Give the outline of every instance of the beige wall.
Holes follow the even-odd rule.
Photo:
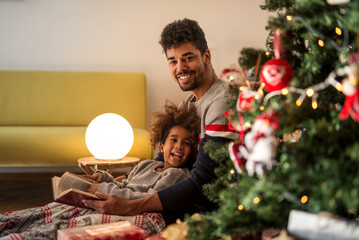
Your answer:
[[[188,93],[181,93],[177,85],[169,75],[166,60],[158,43],[160,33],[163,27],[169,22],[186,17],[197,20],[206,33],[209,46],[212,53],[213,65],[218,75],[223,68],[237,63],[239,52],[243,47],[255,47],[264,48],[267,35],[265,28],[268,16],[259,6],[265,0],[183,0],[179,1],[163,0],[0,0],[0,69],[39,70],[101,71],[140,71],[146,74],[148,81],[148,113],[159,110],[165,101],[169,99],[177,103],[181,101]]]

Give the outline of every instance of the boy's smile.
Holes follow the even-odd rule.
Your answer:
[[[187,129],[181,126],[175,126],[171,128],[171,129],[165,141],[165,143],[160,146],[160,149],[163,154],[165,165],[163,170],[172,167],[181,167],[186,163],[189,158],[191,150],[191,143],[189,134]]]

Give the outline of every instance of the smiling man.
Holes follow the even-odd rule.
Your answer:
[[[204,144],[209,140],[220,142],[227,142],[231,139],[235,139],[235,134],[228,129],[228,121],[223,113],[227,108],[228,90],[228,86],[224,81],[219,79],[215,73],[211,63],[211,54],[208,48],[204,33],[196,21],[188,19],[183,19],[171,23],[166,26],[162,32],[160,42],[167,59],[170,73],[175,81],[178,83],[182,91],[188,91],[192,92],[182,104],[195,105],[197,109],[197,113],[201,120],[201,139],[198,154],[195,162],[191,171],[191,177],[155,194],[146,197],[133,200],[126,200],[114,195],[98,194],[98,196],[106,201],[86,201],[86,205],[102,213],[106,213],[122,215],[133,215],[145,212],[152,211],[162,212],[166,223],[167,224],[173,223],[177,218],[182,218],[185,213],[191,213],[211,210],[214,206],[202,193],[202,189],[203,185],[209,183],[215,179],[214,171],[216,164],[203,149]],[[159,155],[159,159],[163,156]]]

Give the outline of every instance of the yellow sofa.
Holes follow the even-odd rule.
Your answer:
[[[76,166],[78,158],[91,156],[85,144],[85,134],[87,126],[95,117],[101,114],[110,112],[119,114],[129,121],[134,131],[134,144],[128,155],[145,159],[152,158],[152,150],[149,139],[149,133],[147,129],[147,110],[146,79],[144,73],[108,72],[76,72],[54,71],[18,71],[0,70],[0,167],[9,166]]]

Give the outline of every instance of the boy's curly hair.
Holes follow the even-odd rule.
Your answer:
[[[182,104],[182,106],[178,107],[173,103],[167,101],[164,106],[164,112],[157,112],[152,114],[152,121],[150,131],[150,137],[151,143],[154,148],[160,143],[164,144],[166,139],[168,136],[172,127],[177,126],[181,126],[188,130],[190,138],[191,144],[191,152],[190,159],[195,159],[196,155],[197,155],[200,131],[200,127],[201,121],[197,114],[196,109],[194,106],[191,107],[186,104]]]
[[[203,31],[196,21],[185,18],[181,20],[178,20],[168,24],[163,30],[161,34],[161,38],[159,42],[162,47],[164,52],[173,47],[177,48],[181,44],[189,42],[193,43],[196,47],[201,53],[203,55],[208,48],[206,39]]]

